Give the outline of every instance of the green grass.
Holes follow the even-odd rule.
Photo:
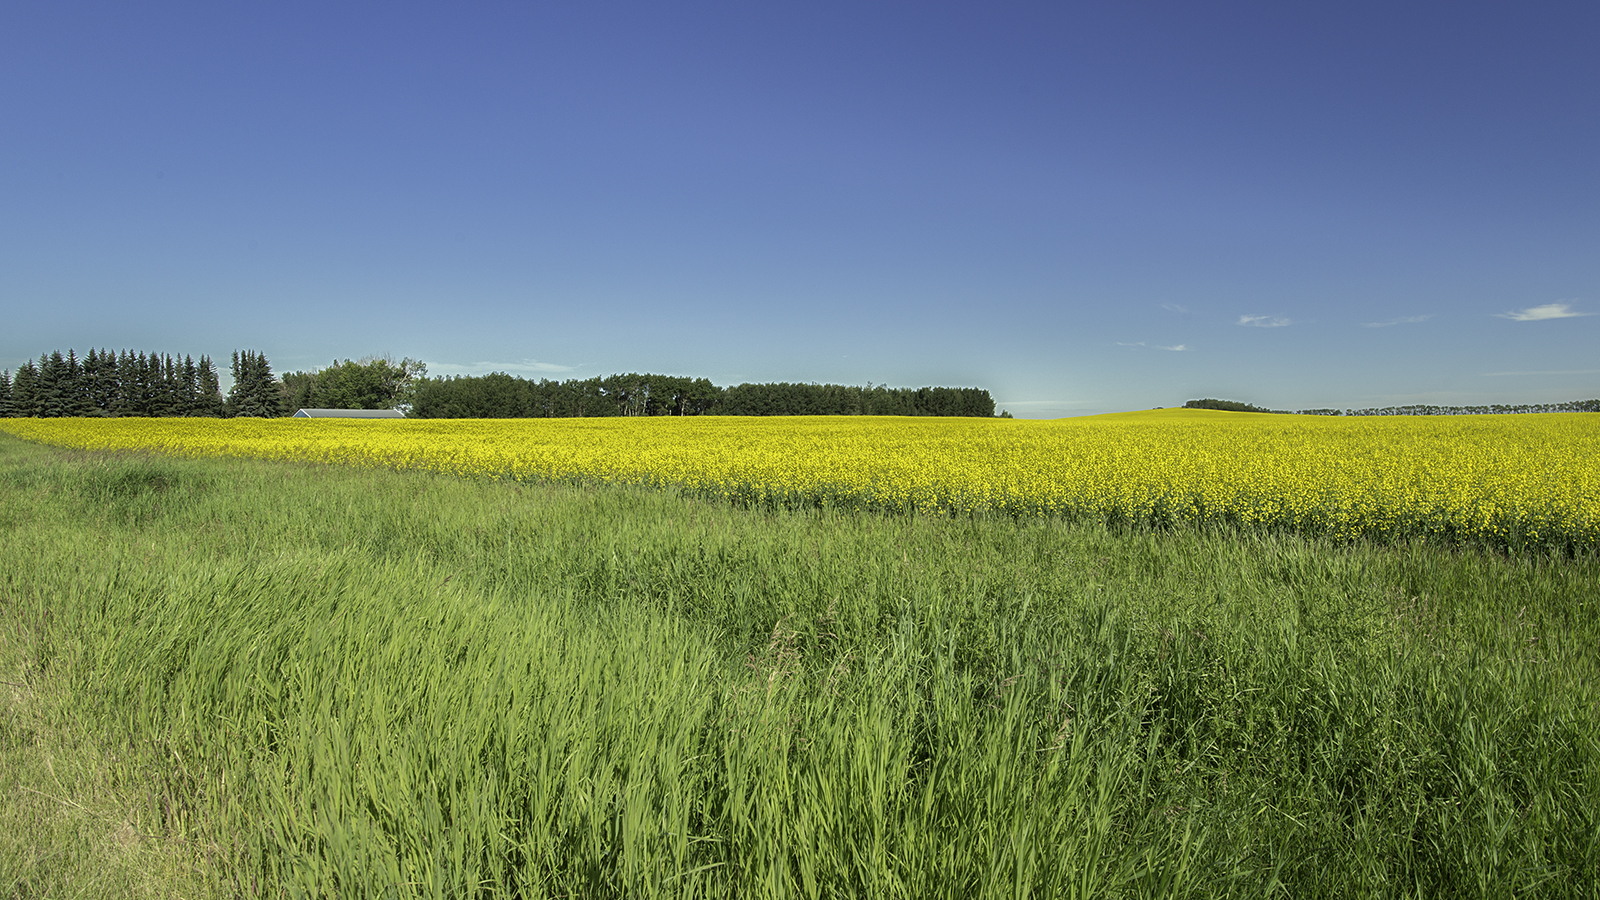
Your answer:
[[[1081,523],[740,510],[667,492],[510,484],[318,466],[72,453],[0,437],[0,621],[7,715],[0,722],[0,896],[557,897],[1591,896],[1600,861],[1600,653],[1595,558],[1504,557],[1419,543],[1338,545],[1278,534],[1122,530]]]

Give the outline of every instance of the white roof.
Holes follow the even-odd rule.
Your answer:
[[[303,408],[294,413],[293,417],[316,418],[351,418],[374,419],[395,419],[404,418],[404,414],[398,410],[389,409],[383,410],[351,409],[307,409]]]

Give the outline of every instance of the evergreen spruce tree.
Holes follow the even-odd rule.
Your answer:
[[[137,416],[154,416],[159,363],[154,354],[147,355],[142,352],[136,354],[136,404]]]
[[[118,370],[119,388],[119,415],[126,416],[141,415],[140,376],[142,357],[125,350],[120,357]]]
[[[120,399],[119,406],[119,415],[126,416],[142,415],[142,399],[140,393],[140,386],[142,362],[142,355],[136,355],[131,351],[123,351],[118,370]]]
[[[11,375],[9,370],[2,370],[0,374],[0,418],[10,417],[14,416],[12,397],[12,390]]]
[[[224,414],[225,402],[220,390],[219,381],[216,371],[208,356],[202,355],[197,366],[197,375],[198,393],[196,403],[195,415],[214,417],[219,417]]]
[[[122,386],[124,401],[124,415],[147,415],[144,392],[145,370],[146,365],[144,353],[129,351]]]
[[[123,376],[124,415],[145,416],[149,414],[147,388],[148,375],[146,356],[141,352],[136,353],[128,352],[126,371]]]
[[[91,414],[93,407],[89,380],[85,369],[76,356],[74,349],[70,348],[66,357],[65,380],[65,415],[81,417]]]
[[[82,370],[82,378],[85,388],[90,415],[103,415],[108,411],[104,402],[100,355],[96,348],[91,347],[81,362]]]
[[[159,417],[167,415],[162,360],[160,355],[152,353],[147,356],[148,366],[146,383],[147,415],[154,417]]]
[[[39,360],[38,375],[34,392],[36,413],[40,417],[56,418],[68,415],[68,391],[66,361],[58,350],[47,354],[42,354]]]
[[[116,395],[112,409],[115,414],[121,416],[133,415],[136,372],[132,353],[124,348],[116,357]]]
[[[247,381],[247,365],[242,361],[240,352],[236,350],[231,353],[230,364],[230,372],[233,382],[227,397],[227,417],[237,417],[243,414],[242,410],[250,393],[250,386]]]
[[[38,415],[38,408],[36,398],[36,390],[38,378],[38,369],[33,361],[29,360],[14,374],[11,391],[13,415],[17,417],[33,417]]]
[[[181,416],[186,414],[186,408],[183,398],[183,376],[181,360],[168,354],[163,356],[163,401],[166,408],[162,415],[173,416]]]
[[[230,417],[278,417],[283,415],[286,401],[281,385],[273,378],[269,362],[264,355],[257,351],[234,351],[232,358],[232,373],[235,382],[227,400]]]
[[[104,415],[114,415],[118,404],[119,387],[117,379],[118,366],[116,356],[108,351],[101,349],[94,367],[94,373],[92,381],[92,394],[95,407]]]
[[[152,416],[168,417],[183,414],[180,405],[180,374],[174,361],[170,355],[157,356],[152,354],[153,383]]]
[[[189,416],[196,415],[199,398],[198,371],[192,356],[185,355],[181,369],[179,392],[179,406],[178,415]]]

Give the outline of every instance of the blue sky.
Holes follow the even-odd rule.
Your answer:
[[[503,371],[558,379],[644,370],[707,377],[720,384],[771,381],[983,386],[1018,416],[1052,417],[1175,405],[1208,395],[1282,408],[1560,401],[1600,395],[1600,4],[1586,3],[627,3],[66,3],[0,8],[0,369],[53,349],[97,347],[211,355],[256,348],[282,372],[377,354],[424,359],[434,374]]]

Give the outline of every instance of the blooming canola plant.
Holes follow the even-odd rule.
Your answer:
[[[1159,411],[1047,421],[884,417],[684,417],[486,420],[0,419],[0,429],[39,442],[82,449],[147,450],[196,457],[228,456],[384,467],[529,481],[604,482],[668,487],[749,504],[1094,518],[1136,524],[1212,524],[1280,528],[1341,538],[1431,536],[1516,548],[1550,546],[1589,551],[1600,547],[1600,416],[1586,413],[1433,417],[1315,417],[1186,410]]]

